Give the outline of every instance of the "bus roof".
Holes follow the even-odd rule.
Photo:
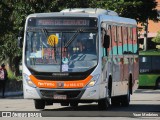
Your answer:
[[[83,13],[96,14],[103,14],[107,15],[118,16],[118,13],[115,12],[110,10],[107,10],[99,8],[73,8],[69,9],[65,9],[60,12],[67,13]]]
[[[144,55],[148,56],[146,55],[153,56],[160,56],[160,50],[158,50],[154,49],[154,50],[141,51],[139,51],[139,55],[143,55],[146,56]]]
[[[65,9],[60,12],[65,13],[72,13],[70,14],[77,13],[84,13],[93,14],[99,16],[100,16],[100,20],[103,21],[117,23],[126,24],[130,24],[135,25],[138,23],[133,19],[121,17],[118,16],[118,13],[114,12],[115,11],[108,10],[97,8],[73,8],[71,9]]]
[[[31,17],[95,17],[99,19],[101,21],[111,22],[115,23],[126,24],[137,25],[137,24],[136,20],[128,18],[121,17],[120,18],[116,12],[110,10],[106,10],[98,8],[77,8],[73,9],[65,9],[60,12],[43,13],[37,13],[29,15],[28,18]]]

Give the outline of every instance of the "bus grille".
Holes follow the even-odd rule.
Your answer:
[[[67,99],[75,99],[81,97],[81,96],[84,92],[84,90],[72,90],[68,91],[54,90],[55,91],[49,90],[40,90],[41,93],[44,98],[54,98],[54,95],[66,95],[67,97]]]

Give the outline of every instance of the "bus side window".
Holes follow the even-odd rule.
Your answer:
[[[115,30],[116,32],[116,27],[117,26],[113,25],[111,27],[111,31],[112,45],[112,53],[113,55],[117,55],[117,41],[115,36],[116,36],[115,32],[116,34]]]
[[[111,27],[109,24],[107,27],[107,30],[105,31],[104,38],[103,46],[105,50],[104,51],[106,55],[106,56],[110,54],[111,52],[111,46],[110,48],[111,44],[110,42],[111,36]]]
[[[103,51],[103,56],[107,56],[108,54],[108,49],[110,46],[110,38],[109,34],[111,33],[108,33],[108,29],[110,28],[109,25],[108,25],[104,23],[102,23],[102,27],[101,31],[102,29],[101,33],[102,39],[101,37],[102,41]]]
[[[122,41],[122,32],[121,28],[123,27],[119,26],[117,28],[117,34],[118,48],[118,54],[121,55],[122,55],[123,51],[123,50],[122,47],[123,49],[122,44],[123,46]]]
[[[128,32],[127,31],[127,27],[122,27],[123,37],[123,54],[127,54],[128,52],[128,45],[127,38]]]
[[[133,50],[134,54],[138,53],[137,38],[137,31],[135,26],[132,30],[133,34]]]
[[[130,27],[128,27],[128,52],[129,54],[133,54],[133,39],[132,34],[133,36],[132,32],[132,28]]]

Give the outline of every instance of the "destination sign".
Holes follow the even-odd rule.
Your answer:
[[[42,26],[46,25],[44,26],[51,26],[49,25],[53,26],[51,25],[56,26],[71,26],[69,25],[74,26],[89,26],[89,20],[68,20],[62,19],[64,20],[61,19],[57,20],[59,19],[54,20],[50,19],[39,19],[41,20],[37,20],[37,25],[39,26],[43,25]]]
[[[97,27],[97,19],[95,18],[81,18],[83,17],[79,18],[56,18],[50,17],[46,17],[44,18],[29,18],[28,22],[28,26],[33,27],[39,27],[43,26],[50,27],[78,27],[76,26],[81,27]]]

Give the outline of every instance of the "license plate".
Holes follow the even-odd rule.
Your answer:
[[[65,99],[63,100],[67,99],[67,96],[66,95],[54,95],[54,99]]]

